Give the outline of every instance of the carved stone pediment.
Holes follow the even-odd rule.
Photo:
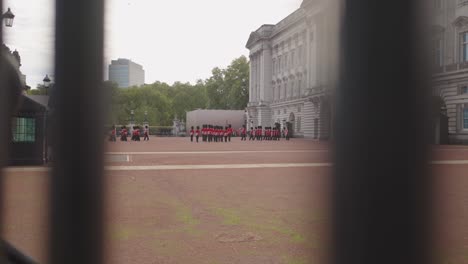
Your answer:
[[[439,25],[433,25],[431,29],[432,36],[433,35],[437,35],[442,34],[445,30],[445,28]]]
[[[250,36],[246,45],[246,49],[247,47],[248,49],[259,40],[260,40],[261,37],[260,36],[257,32],[252,32],[250,35]]]
[[[468,17],[464,16],[459,16],[461,17],[457,17],[453,23],[452,23],[454,27],[459,28],[465,27],[468,26]]]

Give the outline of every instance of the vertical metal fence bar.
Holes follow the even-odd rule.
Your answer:
[[[103,225],[102,221],[103,215],[103,132],[103,121],[101,108],[102,96],[103,61],[103,42],[104,0],[82,0],[76,1],[56,0],[56,47],[55,66],[57,101],[57,118],[53,132],[53,142],[55,162],[52,174],[51,193],[51,213],[50,262],[55,264],[72,263],[86,264],[103,263]]]
[[[7,102],[7,93],[6,80],[5,76],[3,52],[0,51],[0,146],[8,146],[8,141],[7,132],[9,121]],[[0,148],[0,169],[6,165],[8,154],[8,148]],[[3,203],[4,202],[3,195],[4,194],[3,189],[3,171],[0,171],[0,202],[1,208],[4,208]],[[4,212],[0,211],[0,233],[3,237],[3,213]],[[2,246],[0,249],[0,261],[4,262],[4,257],[5,247]],[[0,45],[3,44],[3,26],[0,24]],[[3,0],[0,0],[0,12],[3,10]],[[0,18],[0,23],[4,22]],[[4,13],[0,13],[1,16]]]
[[[336,144],[335,149],[336,161],[333,198],[333,243],[332,262],[336,264],[429,263],[430,195],[431,180],[426,172],[426,135],[427,95],[430,91],[424,69],[426,65],[421,59],[427,42],[417,36],[426,30],[418,26],[417,16],[425,12],[418,10],[418,3],[414,0],[377,1],[373,0],[347,0],[344,9],[344,20],[342,30],[342,65],[340,83],[337,94]]]

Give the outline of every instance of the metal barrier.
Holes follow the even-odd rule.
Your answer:
[[[58,264],[68,263],[84,264],[95,264],[104,262],[102,249],[103,241],[103,141],[100,133],[89,133],[90,126],[95,130],[102,128],[103,120],[103,42],[104,0],[82,0],[78,1],[56,0],[56,18],[55,69],[57,93],[57,126],[54,130],[57,134],[53,136],[56,156],[52,174],[50,223],[52,227],[50,237],[50,262]],[[81,140],[68,140],[68,135],[70,130],[79,135]]]
[[[431,225],[430,200],[431,180],[426,170],[427,152],[428,97],[431,88],[425,66],[431,64],[424,62],[426,44],[424,33],[428,31],[422,26],[423,11],[417,0],[376,1],[372,0],[347,0],[343,13],[340,85],[337,92],[337,107],[335,157],[336,162],[333,186],[333,239],[332,264],[430,263],[430,233]]]

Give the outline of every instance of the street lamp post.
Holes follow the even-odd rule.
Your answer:
[[[144,112],[145,118],[145,123],[148,123],[147,114],[148,116],[148,111],[146,111]]]
[[[11,27],[13,26],[13,22],[15,17],[16,16],[12,13],[10,8],[8,8],[6,12],[0,17],[3,19],[4,19],[5,25],[7,27]]]
[[[48,94],[48,90],[51,84],[51,81],[49,77],[48,78],[48,74],[46,74],[45,78],[43,80],[44,86],[46,93],[47,96]]]
[[[134,110],[131,110],[131,121],[133,125],[134,122]]]

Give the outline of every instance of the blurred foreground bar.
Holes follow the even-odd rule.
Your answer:
[[[430,263],[430,237],[431,220],[430,215],[431,180],[426,172],[426,150],[427,100],[430,90],[423,60],[427,43],[422,36],[425,31],[420,20],[424,13],[415,0],[376,1],[372,0],[347,0],[344,6],[341,47],[342,57],[339,84],[337,95],[336,142],[335,149],[336,161],[333,196],[333,239],[332,264]]]
[[[52,177],[51,210],[51,234],[50,263],[57,264],[95,264],[103,262],[102,242],[103,194],[103,143],[101,129],[103,122],[101,107],[102,97],[103,59],[103,37],[104,5],[103,0],[82,0],[76,1],[56,0],[56,50],[55,63],[57,120],[53,120],[55,126],[53,130],[54,164]]]

